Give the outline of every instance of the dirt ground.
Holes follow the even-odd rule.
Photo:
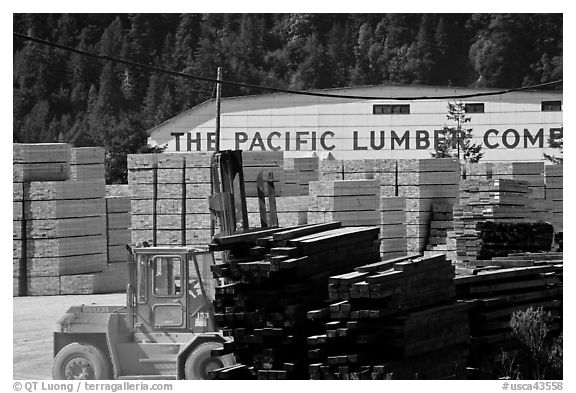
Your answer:
[[[106,295],[79,295],[57,296],[23,297],[13,297],[13,378],[17,380],[22,379],[51,379],[51,368],[53,356],[52,343],[52,335],[57,327],[56,322],[71,306],[85,304],[112,305],[125,305],[125,294],[108,294]]]

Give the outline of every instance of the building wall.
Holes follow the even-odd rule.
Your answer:
[[[358,100],[304,96],[281,93],[223,99],[221,107],[221,149],[239,149],[251,151],[284,150],[287,157],[309,156],[314,152],[326,155],[329,151],[335,159],[391,158],[396,159],[429,158],[439,131],[445,126],[455,126],[446,118],[448,99],[418,100]],[[460,100],[466,103],[484,103],[484,113],[470,113],[471,121],[464,126],[473,129],[473,141],[483,145],[484,161],[541,161],[547,149],[549,138],[559,138],[562,134],[562,111],[542,112],[542,101],[562,101],[562,93],[546,92],[517,92],[498,95],[471,98]],[[215,102],[206,102],[181,114],[150,131],[150,142],[161,145],[167,144],[167,151],[209,151],[215,149]],[[372,86],[370,87],[330,90],[329,93],[362,96],[427,97],[470,94],[488,91],[471,89],[410,86]],[[373,114],[373,105],[399,105],[410,105],[410,114]]]

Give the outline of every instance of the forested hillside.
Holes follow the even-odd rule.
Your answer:
[[[215,78],[217,66],[222,67],[224,80],[299,90],[389,83],[510,88],[562,79],[562,14],[119,14],[14,14],[14,31],[80,49],[191,74]],[[147,130],[173,116],[214,96],[214,84],[153,73],[129,66],[91,59],[81,55],[14,38],[13,142],[68,142],[78,146],[100,145],[107,149],[108,180],[112,182],[125,181],[125,154],[146,151]],[[227,96],[264,93],[226,85],[222,95]]]

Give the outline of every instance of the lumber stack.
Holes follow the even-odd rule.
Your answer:
[[[230,256],[226,263],[216,265],[213,270],[215,278],[227,282],[216,288],[215,313],[218,324],[234,337],[234,344],[223,351],[233,351],[243,371],[253,378],[266,379],[308,379],[307,338],[318,333],[323,323],[307,319],[307,311],[323,307],[327,294],[326,290],[330,276],[348,271],[358,265],[377,262],[379,257],[378,227],[361,227],[343,228],[339,222],[330,223],[284,228],[268,229],[222,237],[215,237],[212,248],[216,250],[228,250]],[[216,373],[218,378],[226,378],[227,370],[220,370]]]
[[[554,228],[555,232],[563,232],[563,164],[558,164],[556,165],[545,165],[545,184],[546,200],[551,208],[551,216],[548,217]]]
[[[380,196],[380,239],[381,243],[380,250],[382,260],[389,259],[405,256],[407,251],[406,216],[406,201],[404,197],[392,197]]]
[[[284,191],[283,186],[285,182],[284,175],[284,160],[282,151],[242,151],[242,162],[244,174],[246,197],[257,197],[257,177],[261,171],[265,182],[269,179],[269,173],[272,174],[275,190],[275,195],[280,196],[284,195]]]
[[[312,198],[307,195],[302,196],[283,196],[275,198],[278,221],[278,225],[281,227],[288,227],[307,224],[307,214]],[[247,198],[247,205],[249,226],[252,228],[257,228],[261,227],[261,222],[258,198]],[[266,201],[266,212],[268,218],[271,210],[267,198]]]
[[[157,171],[157,181],[155,207],[155,234],[157,246],[177,246],[186,244],[186,213],[185,208],[186,194],[185,171],[185,155],[177,153],[165,153],[158,156]]]
[[[309,193],[309,181],[319,181],[319,161],[317,157],[312,157],[290,158],[284,157],[284,183],[282,186],[284,196],[307,196]]]
[[[405,257],[358,267],[352,272],[331,277],[328,285],[330,304],[324,316],[324,333],[308,337],[310,363],[309,368],[310,376],[314,379],[434,379],[462,376],[467,356],[468,324],[467,305],[455,303],[454,282],[454,268],[442,253],[427,257]],[[320,310],[307,313],[310,319],[320,319]]]
[[[558,333],[562,326],[561,322],[562,314],[562,284],[560,279],[562,272],[562,265],[553,265],[553,260],[549,260],[550,264],[543,262],[529,266],[504,268],[478,269],[467,275],[457,276],[455,279],[456,293],[459,300],[471,305],[470,314],[471,354],[469,366],[478,367],[484,362],[495,361],[495,355],[500,354],[502,349],[507,350],[519,349],[519,343],[514,339],[510,323],[513,312],[524,310],[530,307],[536,308],[541,307],[546,311],[550,311],[556,320],[552,328],[552,334]],[[540,259],[533,256],[534,261]]]
[[[185,245],[206,246],[211,240],[210,236],[211,218],[209,210],[208,198],[211,193],[210,172],[212,153],[200,152],[185,153],[185,234]]]
[[[433,202],[430,226],[430,231],[426,253],[445,253],[449,259],[454,260],[456,259],[456,243],[453,238],[454,228],[454,220],[453,211],[454,207],[451,203],[447,203],[442,201]]]
[[[404,196],[406,201],[408,252],[424,252],[428,238],[432,212],[432,203],[441,202],[451,205],[457,204],[458,198],[458,190],[460,166],[457,160],[451,159],[423,159],[419,160],[399,160],[397,166],[397,188],[398,196]]]
[[[99,147],[81,147],[71,149],[70,174],[70,179],[77,180],[88,180],[92,179],[97,180],[105,179],[105,152],[103,148]]]
[[[373,171],[372,166],[372,160],[332,160],[329,159],[325,160],[320,160],[319,165],[319,176],[318,180],[330,181],[343,180],[352,180],[373,179],[372,175]]]
[[[40,144],[13,144],[13,182],[17,183],[39,181],[62,181],[70,178],[71,145],[63,143],[42,143]]]
[[[127,156],[128,178],[131,202],[131,242],[134,244],[141,244],[147,241],[151,246],[156,244],[155,224],[156,214],[157,184],[158,154],[132,154]]]
[[[27,287],[27,295],[53,295],[63,293],[91,292],[93,288],[79,288],[65,280],[61,283],[61,277],[101,271],[105,268],[107,258],[106,249],[104,184],[103,180],[80,181],[34,182],[24,184],[24,216],[26,230],[25,247]]]
[[[379,192],[380,186],[378,180],[338,180],[334,181],[324,181],[310,182],[310,205],[308,211],[308,223],[318,223],[334,221],[340,221],[343,226],[351,226],[380,225],[380,209]]]
[[[539,241],[547,239],[549,230],[547,224],[536,224],[531,211],[530,190],[525,182],[509,179],[493,179],[491,180],[462,180],[460,186],[460,204],[454,207],[454,236],[456,243],[458,260],[466,263],[478,259],[485,259],[494,256],[505,256],[507,252],[522,251],[549,250],[552,243],[551,237],[548,247]],[[523,232],[535,236],[537,240],[534,245],[530,245],[525,239],[521,239],[515,234]],[[514,237],[520,239],[520,244],[510,240]],[[486,221],[494,224],[481,224]],[[490,230],[496,230],[498,233],[491,233]]]
[[[529,191],[527,196],[530,202],[525,205],[529,208],[529,215],[531,220],[543,220],[548,221],[552,218],[549,213],[551,209],[551,204],[546,198],[544,173],[545,167],[543,162],[498,162],[494,163],[484,163],[466,164],[465,175],[467,180],[506,179],[511,179],[519,181],[526,185]]]

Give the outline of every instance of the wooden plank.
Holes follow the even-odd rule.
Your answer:
[[[371,272],[371,273],[383,271],[390,269],[397,263],[406,261],[411,260],[419,256],[418,254],[412,254],[410,255],[401,257],[388,260],[385,260],[371,264],[366,265],[355,268],[356,272]]]
[[[274,241],[282,241],[301,237],[309,235],[316,233],[320,233],[328,230],[340,228],[341,224],[338,222],[331,222],[329,223],[310,225],[299,226],[291,228],[282,228],[282,230],[273,233],[272,236]]]
[[[248,232],[240,233],[232,235],[222,236],[215,236],[214,241],[218,244],[224,245],[228,245],[236,243],[243,243],[254,242],[257,238],[268,236],[286,229],[284,228],[268,228],[266,229],[259,229]]]

